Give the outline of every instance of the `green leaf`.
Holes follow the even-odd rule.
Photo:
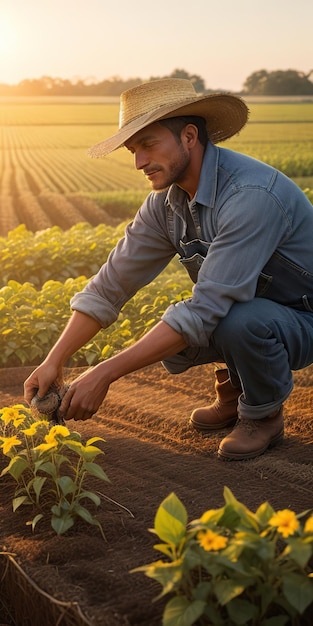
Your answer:
[[[57,517],[53,515],[51,519],[51,525],[54,531],[59,535],[63,534],[68,530],[74,525],[74,521],[73,517],[67,514],[62,517]]]
[[[285,554],[290,558],[294,560],[301,568],[305,568],[312,554],[312,545],[309,543],[305,543],[298,539],[289,538],[288,542],[288,546],[286,547]]]
[[[207,602],[208,597],[212,590],[212,586],[211,582],[200,582],[192,591],[192,595],[195,600],[201,600]]]
[[[260,522],[263,526],[266,526],[269,520],[274,514],[274,510],[268,502],[263,502],[259,507],[256,512],[256,516]]]
[[[181,582],[182,578],[182,560],[179,559],[171,563],[167,563],[159,560],[150,564],[138,567],[132,570],[132,573],[142,571],[144,572],[146,576],[155,580],[162,585],[163,588],[158,597],[159,598],[175,590]]]
[[[85,498],[87,498],[91,500],[97,507],[100,505],[101,501],[100,497],[96,494],[93,492],[85,490],[86,491],[82,491],[79,495],[79,500]]]
[[[36,502],[38,503],[40,498],[40,494],[43,486],[46,481],[46,479],[48,478],[44,477],[37,476],[34,480],[32,484],[32,486],[36,495]]]
[[[111,482],[106,474],[102,468],[102,467],[95,463],[87,462],[85,463],[84,464],[83,469],[89,474],[107,482]]]
[[[257,617],[261,617],[261,615],[258,616],[258,610],[256,606],[248,601],[240,598],[236,598],[227,605],[227,610],[232,623],[239,626],[244,625],[251,623],[251,620],[255,620]]]
[[[203,562],[208,554],[207,552],[204,557],[203,552],[186,549],[183,554],[184,569],[186,569],[189,571],[194,570],[194,569],[203,565]]]
[[[51,508],[51,512],[52,512],[54,516],[59,517],[61,516],[61,508],[60,506],[55,504]]]
[[[30,521],[25,524],[27,525],[31,525],[32,527],[32,531],[34,532],[35,527],[38,521],[44,517],[43,514],[38,514]]]
[[[269,582],[267,583],[263,583],[260,589],[260,597],[261,602],[260,604],[263,615],[264,613],[265,615],[268,608],[276,596],[277,594],[277,590],[274,585],[273,585]]]
[[[80,505],[79,505],[75,507],[75,513],[82,519],[88,523],[93,525],[97,525],[99,523],[98,522],[86,508]]]
[[[295,573],[288,573],[283,575],[282,580],[282,584],[284,595],[293,608],[297,610],[301,615],[312,602],[313,604],[313,580],[304,574],[302,575]]]
[[[225,503],[230,506],[229,512],[231,512],[231,509],[239,515],[244,524],[254,528],[257,531],[259,531],[259,527],[256,515],[249,510],[245,505],[238,501],[226,485],[224,488],[224,495]],[[227,525],[224,520],[220,520],[221,524]],[[225,513],[228,508],[227,506],[225,508]],[[230,529],[234,526],[229,526]]]
[[[190,602],[184,596],[172,598],[166,605],[163,615],[163,626],[191,626],[203,615],[205,607],[205,601],[197,600]]]
[[[86,443],[86,447],[87,446],[91,445],[97,441],[99,441],[106,442],[104,441],[106,440],[101,437],[93,437],[89,439],[88,439]]]
[[[22,504],[30,504],[30,501],[27,495],[23,495],[25,496],[20,496],[12,500],[13,510],[14,513]]]
[[[62,443],[70,450],[71,450],[81,457],[84,457],[84,449],[83,444],[79,441],[71,440],[67,440],[65,439]]]
[[[174,493],[172,493],[166,498],[162,502],[155,516],[155,531],[162,541],[165,541],[177,545],[183,538],[186,532],[187,519],[187,512],[184,506]]]
[[[50,475],[54,478],[56,478],[57,474],[57,472],[55,464],[49,461],[48,462],[40,460],[39,461],[35,463],[35,470],[37,471],[39,470],[45,472]]]
[[[82,519],[88,523],[94,525],[98,527],[104,540],[106,540],[102,527],[101,523],[95,518],[91,515],[89,511],[83,507],[79,506],[75,508],[75,510],[76,514]]]
[[[164,554],[171,559],[173,558],[173,551],[172,547],[168,544],[167,543],[163,543],[161,544],[156,544],[153,546],[155,550],[157,550],[162,553]]]
[[[91,462],[100,454],[104,454],[102,450],[96,446],[88,445],[86,445],[82,450],[81,456],[86,460],[90,462]]]
[[[74,493],[76,489],[76,485],[72,478],[68,476],[62,476],[57,481],[64,496],[68,495],[70,493]]]
[[[28,463],[26,459],[22,457],[17,455],[17,456],[13,457],[8,465],[3,469],[1,473],[1,477],[7,473],[10,473],[13,478],[18,482],[24,470],[28,467]]]
[[[239,527],[241,520],[241,516],[238,511],[233,504],[227,504],[223,510],[222,515],[219,515],[217,522],[219,526],[225,527],[230,530],[235,530]]]
[[[228,580],[221,580],[217,582],[214,586],[214,590],[218,599],[219,603],[223,606],[230,602],[233,599],[240,595],[244,591],[246,586],[249,586],[250,580],[246,581],[246,585],[239,583],[235,578]]]

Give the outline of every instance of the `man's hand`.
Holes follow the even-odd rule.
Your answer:
[[[82,374],[71,383],[69,388],[62,400],[59,411],[60,415],[66,420],[74,419],[75,420],[88,420],[93,414],[97,412],[107,393],[110,383],[105,374],[105,364],[101,363]]]
[[[48,391],[51,385],[55,383],[57,387],[62,386],[63,380],[62,368],[58,368],[48,362],[44,361],[40,366],[36,368],[32,374],[28,377],[24,384],[24,397],[26,402],[30,405],[32,399],[36,394],[42,399]]]
[[[45,360],[28,378],[24,384],[24,396],[26,401],[30,404],[33,397],[37,394],[41,398],[45,395],[52,384],[54,384],[58,387],[62,387],[63,383],[63,366],[74,353],[78,350],[98,332],[101,327],[99,323],[91,317],[78,311],[74,311],[65,329],[58,340],[49,353]]]

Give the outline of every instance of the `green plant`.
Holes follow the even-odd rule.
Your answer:
[[[104,538],[102,526],[87,507],[86,502],[90,502],[97,508],[101,502],[99,496],[84,485],[88,476],[109,482],[107,475],[95,460],[98,455],[103,453],[100,448],[94,445],[96,441],[104,441],[99,437],[93,437],[84,444],[79,433],[71,431],[64,425],[51,426],[47,420],[38,417],[22,404],[17,404],[11,407],[3,407],[0,411],[0,448],[4,456],[9,458],[9,463],[5,466],[0,475],[2,478],[8,474],[17,482],[13,499],[13,512],[23,505],[31,506],[33,517],[29,523],[33,529],[44,516],[50,515],[52,528],[59,535],[64,533],[73,526],[75,521],[80,518],[89,523],[98,526]]]
[[[42,361],[61,333],[71,314],[69,303],[73,294],[83,289],[88,279],[82,276],[77,278],[68,278],[64,283],[54,280],[46,281],[40,290],[36,289],[33,284],[10,280],[5,287],[0,288],[0,367],[13,367],[23,364],[36,364]],[[108,357],[139,339],[160,317],[168,306],[191,296],[191,281],[185,270],[177,267],[176,258],[159,277],[142,289],[125,305],[116,322],[107,329],[101,330],[91,342],[81,348],[71,359],[67,365],[71,367],[78,365],[91,365]]]
[[[186,508],[173,492],[161,504],[156,514],[154,531],[163,543],[158,543],[155,548],[166,556],[166,560],[159,560],[132,570],[141,571],[161,584],[163,589],[159,597],[169,594],[173,596],[166,604],[163,615],[163,626],[185,626],[211,624],[222,626],[238,625],[279,626],[286,624],[304,624],[302,620],[313,603],[313,575],[309,565],[313,551],[313,516],[305,512],[299,515],[288,509],[275,512],[269,503],[263,503],[254,513],[236,499],[228,487],[224,487],[225,505],[220,508],[206,511],[201,517],[188,523]]]

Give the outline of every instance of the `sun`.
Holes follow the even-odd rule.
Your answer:
[[[0,54],[5,55],[6,53],[9,54],[12,52],[15,47],[17,39],[17,36],[13,26],[9,19],[5,16],[0,16]]]

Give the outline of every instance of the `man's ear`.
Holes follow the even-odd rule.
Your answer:
[[[182,130],[181,138],[188,148],[193,148],[197,142],[198,140],[198,128],[194,124],[188,123]]]

